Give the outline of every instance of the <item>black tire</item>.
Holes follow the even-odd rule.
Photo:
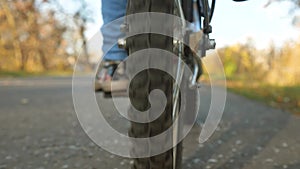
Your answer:
[[[141,111],[145,111],[150,107],[148,99],[149,93],[154,89],[159,89],[163,91],[167,97],[167,105],[165,110],[159,118],[150,123],[139,123],[131,122],[131,126],[129,130],[129,136],[136,138],[146,138],[158,135],[163,132],[171,126],[173,122],[172,115],[173,104],[172,97],[174,80],[167,74],[161,71],[153,69],[147,70],[140,73],[130,82],[129,93],[132,105],[137,109]],[[127,45],[129,53],[130,54],[143,49],[152,48],[157,48],[173,52],[173,38],[161,35],[153,34],[141,34],[127,39]],[[174,8],[173,1],[167,0],[128,0],[127,11],[127,15],[143,12],[158,12],[170,14],[173,14]],[[147,158],[139,158],[135,159],[131,169],[174,169],[173,164],[174,159],[173,154],[173,149],[170,150],[159,155]],[[182,147],[181,143],[177,145],[176,153],[177,151],[176,162],[176,169],[181,169]],[[147,151],[151,149],[150,145],[143,145],[143,150],[138,150],[138,147],[133,147],[131,153],[142,151]],[[132,107],[128,110],[131,115],[133,111]],[[162,63],[169,67],[171,63]],[[134,69],[134,67],[129,67],[126,69]],[[129,32],[132,25],[129,24]],[[165,145],[157,145],[162,147]],[[166,139],[165,142],[169,142]]]

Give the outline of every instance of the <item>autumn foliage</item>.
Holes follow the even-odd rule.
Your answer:
[[[75,57],[80,47],[83,43],[85,27],[83,26],[84,22],[79,22],[80,18],[75,16],[64,14],[54,2],[43,0],[45,1],[29,0],[17,0],[13,1],[0,1],[0,71],[20,71],[31,72],[62,71],[71,69],[74,63]]]
[[[226,47],[219,50],[219,54],[221,58],[224,65],[226,75],[229,80],[242,80],[248,83],[252,83],[254,85],[258,83],[263,84],[277,85],[281,86],[285,86],[300,85],[300,59],[299,55],[300,51],[300,42],[286,42],[284,46],[280,47],[276,47],[274,44],[270,44],[268,49],[256,49],[251,40],[244,44],[238,44]]]

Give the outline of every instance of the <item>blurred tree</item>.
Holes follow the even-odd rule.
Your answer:
[[[228,78],[235,78],[240,77],[238,78],[248,77],[252,78],[254,74],[258,75],[259,69],[259,64],[257,61],[257,51],[254,45],[254,43],[252,39],[248,39],[247,43],[243,44],[238,44],[220,49],[219,52],[220,55],[225,67],[225,72]]]
[[[78,21],[76,22],[79,28],[79,31],[82,39],[83,51],[84,58],[86,58],[86,62],[89,67],[87,68],[91,68],[90,61],[90,59],[88,51],[87,43],[87,39],[85,35],[85,32],[87,28],[87,22],[92,21],[93,21],[91,16],[91,12],[87,7],[86,1],[82,0],[79,0],[81,6],[78,10],[75,15],[75,19]]]
[[[269,49],[258,50],[254,48],[250,42],[243,44],[239,44],[222,48],[218,52],[223,63],[226,76],[230,79],[239,80],[246,83],[253,83],[266,84],[279,85],[290,86],[300,84],[300,66],[299,68],[300,59],[299,55],[300,51],[300,42],[287,42],[281,47],[277,47],[271,43]]]
[[[10,5],[12,5],[12,4],[6,1],[0,1],[1,9],[1,29],[1,47],[4,48],[4,52],[2,56],[7,62],[7,58],[4,57],[10,57],[9,49],[13,49],[14,55],[16,60],[20,62],[22,59],[22,54],[21,47],[18,37],[19,39],[19,34],[14,14],[15,11],[13,11]],[[0,67],[2,68],[5,66],[3,62]]]
[[[78,40],[82,40],[84,35],[85,27],[81,25],[85,25],[85,23],[80,22],[80,28],[76,22],[79,19],[73,16],[66,20],[59,15],[65,15],[56,8],[51,8],[52,4],[45,0],[17,0],[15,1],[0,1],[0,61],[0,70],[9,71],[15,71],[19,70],[26,71],[37,71],[60,70],[67,69],[75,63],[69,59],[70,55],[74,55],[68,47],[73,46],[71,50],[75,50]],[[68,32],[72,32],[76,28],[83,31],[82,35],[77,38],[73,35],[68,34]],[[69,24],[72,19],[74,24]],[[81,34],[79,30],[77,34]]]
[[[87,38],[85,34],[87,30],[87,24],[90,22],[94,22],[93,17],[92,18],[93,14],[92,11],[85,0],[73,0],[75,4],[78,4],[78,6],[75,10],[70,13],[67,13],[68,9],[66,8],[62,5],[60,0],[43,0],[50,3],[54,5],[59,12],[66,15],[67,18],[72,18],[72,22],[74,23],[76,27],[76,31],[78,32],[79,38],[80,39],[73,39],[75,44],[74,47],[75,52],[77,47],[76,43],[80,43],[82,51],[78,51],[82,53],[79,54],[84,56],[85,57],[80,57],[79,59],[83,58],[83,60],[78,60],[79,62],[83,62],[83,66],[84,64],[88,70],[89,69],[91,68],[90,60],[90,57],[87,44]]]
[[[265,5],[265,7],[267,7],[273,3],[278,2],[289,1],[293,3],[297,6],[299,7],[300,5],[300,0],[268,0],[268,1]]]
[[[292,14],[297,10],[299,10],[300,4],[300,0],[268,0],[268,1],[265,5],[265,7],[267,7],[273,3],[280,2],[285,2],[283,1],[287,2],[288,1],[293,3],[294,5],[294,6],[291,10],[290,8],[290,12],[289,10],[290,14]],[[293,15],[293,19],[292,24],[297,27],[300,27],[300,16],[296,14],[297,15]]]
[[[299,43],[300,42],[288,42],[280,49],[281,51],[279,55],[276,55],[276,58],[269,58],[272,59],[272,66],[274,66],[270,69],[272,70],[269,77],[270,81],[280,83],[285,85],[300,84],[300,69],[298,65],[299,61],[299,56],[298,58],[300,48]],[[273,3],[280,2],[292,2],[294,5],[294,7],[290,9],[290,13],[293,18],[292,23],[294,26],[300,28],[300,17],[298,11],[300,8],[300,0],[269,0],[265,7],[267,7]],[[272,49],[270,55],[271,57],[272,55]]]

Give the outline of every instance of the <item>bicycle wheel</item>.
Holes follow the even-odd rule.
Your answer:
[[[154,89],[159,89],[164,92],[167,98],[167,104],[163,113],[155,120],[149,123],[141,123],[131,122],[131,126],[129,130],[129,136],[136,138],[147,138],[158,135],[163,132],[171,126],[173,122],[172,110],[173,108],[173,89],[174,79],[170,77],[167,73],[154,69],[150,69],[139,73],[131,82],[129,88],[129,95],[131,100],[132,106],[142,111],[148,109],[150,105],[148,99],[149,93]],[[174,151],[173,149],[155,156],[147,158],[135,158],[131,169],[181,169],[182,144],[181,143],[176,146],[176,157],[174,157]],[[129,54],[148,48],[157,48],[171,52],[173,52],[173,38],[156,34],[142,34],[140,35],[136,35],[127,39],[127,45]],[[127,7],[127,15],[129,15],[144,12],[158,12],[162,13],[173,14],[174,8],[173,1],[167,0],[145,0],[141,1],[137,0],[129,0]],[[131,153],[142,151],[147,151],[151,149],[150,145],[142,145],[143,150],[139,150],[138,147],[133,146]],[[167,67],[173,63],[165,62],[162,58],[162,63]],[[161,142],[161,145],[156,146],[164,146],[163,143],[171,140],[166,140]],[[134,66],[130,66],[126,69],[134,69]],[[134,25],[129,25],[129,33],[130,31],[130,27],[134,27]],[[133,107],[128,110],[133,112]],[[169,139],[172,137],[167,137],[164,139]]]

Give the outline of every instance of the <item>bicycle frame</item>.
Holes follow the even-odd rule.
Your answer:
[[[181,59],[178,59],[177,68],[176,84],[181,84],[184,72],[184,66],[181,62],[181,60],[188,60],[184,57],[193,57],[192,61],[194,63],[186,63],[192,65],[193,65],[193,77],[191,77],[190,88],[197,88],[201,86],[198,84],[198,80],[202,73],[201,57],[204,57],[206,54],[206,50],[213,49],[215,48],[215,41],[209,39],[209,35],[212,31],[210,24],[212,18],[215,5],[215,0],[212,0],[212,8],[210,9],[208,4],[208,0],[198,0],[195,2],[192,0],[186,0],[181,3],[181,0],[174,0],[177,7],[179,15],[181,19],[182,23],[182,30],[181,35],[174,45],[178,47],[178,57]],[[185,47],[183,41],[185,38],[191,39],[193,35],[186,31],[186,21],[193,22],[194,20],[194,6],[197,6],[199,22],[200,24],[200,31],[193,34],[200,34],[201,39],[197,39],[196,35],[195,41],[199,42],[193,42],[200,45],[198,50],[200,51],[200,56],[191,51],[194,49],[187,48],[190,54],[185,55]],[[178,107],[179,92],[179,86],[175,85],[173,91],[174,89],[173,96],[173,120],[179,115]],[[177,154],[176,143],[178,142],[178,138],[181,132],[180,130],[180,126],[175,126],[173,132],[173,137],[174,147],[173,151],[174,159],[176,159]],[[202,29],[201,19],[203,16],[203,27]],[[173,166],[176,166],[176,160],[173,161]]]
[[[192,65],[191,67],[194,75],[191,79],[191,87],[199,87],[198,80],[202,73],[202,69],[201,60],[202,57],[206,56],[206,51],[211,49],[215,49],[216,43],[214,39],[209,39],[209,34],[212,33],[212,28],[210,24],[213,16],[216,1],[212,0],[211,7],[209,5],[208,0],[199,0],[195,1],[191,0],[175,0],[179,15],[181,19],[182,23],[182,31],[183,29],[182,35],[175,45],[179,46],[178,47],[178,54],[181,60],[187,60],[183,57],[194,57],[191,59],[187,59],[193,62],[191,63],[186,63]],[[187,29],[186,25],[186,21],[192,22],[196,22],[194,16],[195,9],[198,13],[200,31],[196,32],[186,31]],[[184,49],[185,47],[183,43],[183,39],[187,39],[191,42],[189,46],[197,46],[193,49],[188,48],[189,53],[187,54],[184,53]],[[179,79],[180,79],[181,75],[176,76],[179,77],[175,80],[180,83]],[[180,66],[178,62],[178,67],[180,70]],[[180,73],[179,69],[176,74]],[[174,91],[176,92],[176,89]]]

